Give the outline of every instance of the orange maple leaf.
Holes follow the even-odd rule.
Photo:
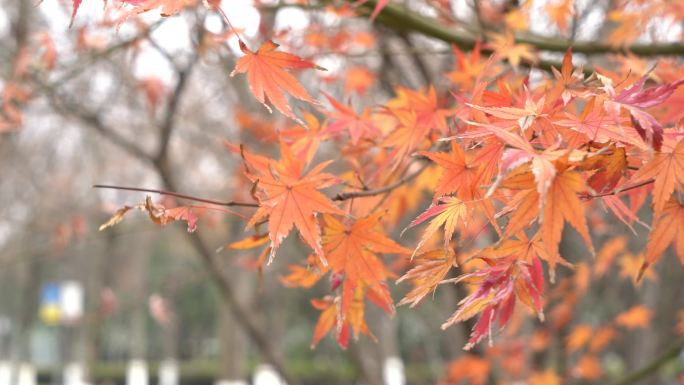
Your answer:
[[[627,236],[617,236],[606,241],[597,254],[593,274],[597,277],[602,277],[607,273],[613,264],[613,262],[617,256],[625,252],[627,245]]]
[[[544,108],[546,99],[544,96],[535,101],[533,96],[527,91],[525,101],[523,108],[510,106],[482,106],[469,103],[466,103],[467,106],[474,109],[491,115],[502,120],[503,128],[509,128],[517,126],[524,132],[533,126],[538,119],[547,118],[547,114],[544,112]]]
[[[313,249],[324,265],[327,264],[321,244],[320,228],[316,219],[316,213],[345,214],[332,201],[318,190],[335,184],[339,181],[335,176],[322,172],[332,161],[323,162],[304,175],[304,163],[294,157],[290,149],[286,144],[281,142],[281,151],[282,159],[278,162],[271,160],[265,163],[266,158],[249,154],[243,151],[245,161],[248,167],[247,175],[257,186],[257,197],[259,201],[259,207],[247,225],[248,229],[258,222],[268,218],[269,237],[271,241],[270,263],[282,242],[287,236],[293,226],[297,228],[304,241]]]
[[[226,246],[232,249],[239,250],[243,250],[255,248],[264,244],[269,241],[267,234],[262,235],[255,235],[249,236],[239,241],[232,242]]]
[[[557,263],[568,264],[560,255],[558,251],[563,226],[565,221],[571,224],[580,234],[593,255],[594,251],[592,242],[590,237],[584,212],[584,205],[577,195],[586,191],[586,184],[581,173],[570,168],[562,159],[557,161],[555,167],[556,175],[549,179],[545,198],[541,197],[538,191],[534,190],[534,177],[526,164],[517,169],[502,183],[502,187],[517,189],[522,189],[514,197],[506,210],[512,210],[513,213],[505,231],[506,235],[513,235],[528,227],[541,211],[538,220],[540,224],[540,236],[547,250],[546,254],[542,257],[548,262],[551,281],[555,281],[555,268]]]
[[[482,76],[483,73],[496,73],[500,70],[494,66],[492,62],[488,61],[486,57],[481,57],[481,42],[478,40],[472,50],[468,58],[466,56],[456,45],[452,47],[455,55],[457,68],[450,72],[446,75],[450,81],[462,88],[472,87],[478,78]],[[487,68],[488,72],[484,72]]]
[[[644,306],[640,305],[639,306],[635,306],[626,311],[619,314],[615,319],[615,323],[628,329],[647,328],[650,323],[652,315],[651,310]]]
[[[457,227],[465,221],[468,214],[468,209],[466,203],[455,197],[444,197],[440,199],[439,204],[433,206],[429,208],[410,223],[408,227],[403,231],[405,231],[431,218],[433,218],[430,222],[414,251],[412,257],[418,252],[421,248],[440,227],[444,226],[444,249],[448,250],[448,245],[455,232]]]
[[[419,147],[426,148],[425,144],[428,143],[433,130],[437,130],[446,135],[449,130],[447,118],[455,113],[451,109],[440,108],[440,101],[434,88],[431,87],[424,91],[412,90],[401,87],[396,87],[397,96],[385,104],[386,110],[379,115],[383,115],[394,125],[382,144],[383,147],[393,147],[392,151],[388,158],[388,162],[392,164],[392,171],[409,155]]]
[[[649,240],[646,249],[645,259],[639,271],[637,280],[640,280],[646,269],[658,260],[670,244],[674,243],[674,248],[682,263],[684,263],[684,204],[681,203],[673,196],[654,220],[654,226],[649,236]]]
[[[589,343],[593,336],[594,332],[593,328],[589,325],[585,324],[581,324],[574,327],[565,340],[566,345],[565,347],[567,352],[570,353],[577,351]]]
[[[343,349],[347,348],[352,332],[355,339],[361,334],[367,335],[374,339],[375,338],[370,332],[365,321],[364,291],[367,287],[370,299],[370,288],[366,286],[361,282],[345,279],[341,289],[342,293],[335,297],[329,296],[321,300],[313,300],[312,305],[316,308],[322,311],[314,331],[311,347],[315,347],[322,337],[324,336],[336,326],[335,329],[338,345]]]
[[[266,99],[281,112],[288,117],[297,120],[285,96],[285,92],[298,99],[311,103],[318,104],[316,100],[312,98],[306,90],[287,70],[294,69],[301,69],[312,68],[325,70],[312,62],[286,52],[275,50],[280,46],[272,41],[265,41],[256,52],[251,51],[240,39],[239,44],[242,51],[245,55],[238,60],[231,76],[241,73],[247,73],[250,88],[256,99],[271,112],[271,108],[266,104]]]
[[[530,226],[531,223],[537,218],[539,211],[539,195],[537,191],[533,189],[527,189],[517,192],[511,199],[504,212],[511,211],[512,213],[504,231],[504,236],[508,237],[518,233]]]
[[[632,177],[630,183],[637,183],[646,181],[652,178],[654,179],[653,194],[653,205],[656,213],[662,211],[676,187],[684,185],[684,139],[679,141],[671,152],[657,152],[654,156],[652,160],[638,170]]]
[[[456,142],[452,140],[451,152],[419,152],[418,154],[426,157],[439,165],[442,171],[434,197],[435,201],[441,197],[454,192],[456,197],[465,202],[469,202],[473,206],[479,208],[486,216],[496,231],[500,233],[494,214],[494,207],[489,199],[483,199],[484,192],[480,189],[480,185],[488,183],[496,169],[492,165],[493,159],[500,154],[500,146],[490,145],[484,148],[473,156],[466,154]]]
[[[529,239],[525,233],[521,231],[516,234],[517,239],[511,238],[505,239],[494,246],[483,250],[482,255],[493,258],[499,258],[512,255],[521,260],[526,261],[531,263],[538,258],[543,260],[550,264],[553,263],[559,263],[565,266],[572,267],[573,265],[563,258],[559,256],[555,260],[550,256],[546,246],[541,240],[539,232]],[[540,287],[544,286],[540,282]],[[553,277],[552,282],[556,279]]]
[[[499,325],[502,329],[509,321],[515,307],[517,299],[537,313],[540,320],[544,320],[541,297],[543,293],[543,283],[541,263],[536,258],[530,263],[519,259],[515,256],[493,259],[481,257],[489,266],[473,272],[464,274],[450,281],[456,283],[464,281],[478,285],[476,289],[468,296],[459,302],[459,308],[440,328],[445,329],[455,323],[465,321],[480,313],[480,317],[473,328],[468,342],[464,349],[468,350],[493,331],[494,322],[498,320]]]
[[[531,385],[562,385],[562,380],[560,376],[552,369],[547,369],[543,372],[538,372],[534,373],[530,376],[528,384]]]
[[[625,148],[615,146],[613,143],[602,148],[605,149],[604,153],[588,157],[581,161],[579,165],[581,169],[590,170],[597,170],[587,181],[587,184],[595,191],[599,193],[609,191],[614,189],[624,174],[627,167],[627,160]]]
[[[361,333],[373,337],[365,321],[365,315],[364,292],[365,285],[361,282],[345,279],[342,289],[340,308],[340,312],[338,316],[338,329],[340,330],[338,336],[338,342],[343,348],[347,346],[348,340],[352,333],[356,340]]]
[[[657,277],[652,269],[644,269],[644,257],[639,255],[634,255],[629,252],[622,255],[618,260],[619,272],[619,278],[626,279],[631,281],[635,284],[638,284],[642,278],[648,279],[653,281],[657,280]]]
[[[418,155],[424,156],[438,164],[443,171],[435,191],[435,198],[437,199],[450,193],[456,192],[458,197],[463,200],[472,200],[480,197],[478,181],[479,177],[477,167],[473,165],[466,159],[466,155],[459,145],[453,140],[450,153],[440,152],[419,152]]]
[[[591,141],[604,143],[610,141],[617,141],[622,143],[636,146],[640,148],[647,149],[643,141],[635,131],[626,131],[618,125],[613,118],[608,115],[601,108],[595,108],[595,102],[592,98],[587,104],[580,116],[564,111],[565,119],[555,119],[553,123],[559,126],[566,127],[583,134]]]
[[[593,255],[594,251],[584,212],[584,205],[577,195],[586,190],[585,181],[579,172],[567,168],[563,171],[559,170],[548,190],[545,202],[543,204],[542,216],[540,217],[541,225],[540,231],[542,239],[548,250],[550,274],[553,278],[556,262],[561,260],[558,249],[565,220],[576,229]]]
[[[537,59],[533,47],[527,44],[517,44],[512,33],[508,33],[506,34],[492,34],[490,43],[487,44],[487,48],[494,50],[496,54],[507,59],[511,65],[516,69],[523,60],[535,63]]]
[[[408,293],[404,297],[398,304],[399,305],[410,303],[410,307],[416,306],[425,296],[434,291],[452,268],[456,266],[456,255],[453,250],[449,249],[445,252],[444,250],[434,250],[426,252],[414,258],[415,266],[403,275],[396,283],[399,283],[407,279],[413,281],[414,288]]]
[[[579,359],[576,365],[573,369],[573,374],[578,377],[584,379],[591,380],[595,380],[599,378],[603,375],[603,371],[599,360],[595,356],[590,354],[586,354]]]
[[[437,130],[446,135],[449,130],[448,121],[448,117],[455,113],[450,109],[446,108],[442,108],[440,99],[437,94],[436,90],[432,85],[424,90],[414,90],[398,86],[395,90],[398,96],[386,103],[386,107],[393,111],[411,111],[415,112],[417,125],[422,126],[429,130]]]
[[[561,33],[565,33],[568,25],[568,21],[575,13],[574,5],[574,1],[570,0],[561,0],[560,2],[554,3],[548,3],[545,5],[545,9],[549,16],[555,23],[559,29]]]
[[[295,287],[310,288],[316,284],[329,270],[329,269],[321,265],[316,257],[311,254],[308,258],[306,266],[297,264],[291,265],[288,266],[289,274],[284,276],[280,276],[279,278],[282,284],[287,287]]]
[[[327,94],[323,94],[328,100],[335,111],[328,113],[328,121],[326,133],[335,134],[344,131],[348,131],[352,145],[357,145],[362,137],[367,137],[373,138],[381,133],[380,131],[371,120],[370,111],[365,108],[361,114],[357,114],[351,106],[344,105]]]
[[[563,100],[563,104],[566,105],[571,101],[573,97],[582,95],[581,89],[583,89],[582,82],[584,79],[584,75],[581,68],[573,71],[572,56],[571,48],[568,48],[564,56],[562,63],[561,69],[559,72],[555,67],[551,67],[556,83],[549,94],[550,100],[555,100],[559,97]]]
[[[337,306],[332,298],[326,298],[322,299],[315,299],[311,300],[312,307],[322,311],[320,315],[314,330],[311,345],[312,350],[328,332],[336,325],[337,319]]]
[[[319,145],[330,137],[326,131],[322,129],[321,125],[315,115],[308,112],[303,112],[303,119],[304,125],[299,125],[280,131],[280,137],[289,143],[292,150],[297,158],[304,159],[306,164],[310,163],[318,149]]]
[[[392,168],[397,167],[403,159],[416,149],[419,145],[425,141],[429,134],[430,130],[428,126],[419,124],[417,120],[417,115],[415,111],[399,110],[391,110],[397,121],[396,127],[385,139],[382,145],[385,147],[393,147],[392,151],[388,157],[388,161],[394,163]]]
[[[458,384],[463,383],[463,380],[467,380],[469,385],[482,385],[486,384],[489,376],[492,364],[490,360],[471,354],[464,354],[459,356],[459,358],[448,364],[447,375],[448,383],[454,383]]]
[[[346,274],[349,279],[362,281],[368,285],[373,285],[386,279],[386,268],[376,253],[410,254],[410,250],[403,247],[386,236],[382,230],[380,223],[383,212],[379,212],[353,222],[346,219],[341,222],[329,214],[323,217],[325,222],[323,240],[323,249],[333,271]]]
[[[619,337],[618,333],[611,325],[602,327],[594,332],[591,339],[589,343],[589,351],[593,353],[597,353],[607,346],[612,341]]]
[[[352,67],[347,69],[344,78],[344,92],[346,96],[354,92],[361,96],[365,95],[366,91],[372,86],[376,79],[375,74],[365,67]]]

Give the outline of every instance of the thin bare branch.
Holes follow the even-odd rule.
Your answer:
[[[375,189],[366,190],[340,193],[331,199],[337,201],[343,201],[355,198],[364,197],[369,197],[378,195],[390,192],[399,187],[414,179],[420,175],[429,165],[429,163],[424,165],[418,170],[413,173],[403,177],[393,183],[383,187]]]
[[[51,105],[56,110],[68,116],[79,120],[83,123],[90,127],[103,136],[122,149],[128,152],[135,157],[147,163],[153,163],[153,157],[140,147],[134,142],[121,135],[116,131],[107,126],[98,115],[87,112],[80,108],[77,104],[65,101],[65,98],[57,96],[52,89],[48,87],[44,87],[45,92]]]
[[[586,197],[587,199],[591,199],[603,197],[607,196],[618,195],[622,193],[627,191],[645,186],[654,182],[656,179],[650,179],[631,185],[630,185],[610,191],[602,193],[594,194],[587,194]]]
[[[144,188],[123,186],[97,184],[92,186],[93,188],[104,189],[108,189],[143,192],[152,193],[161,195],[172,196],[177,198],[219,206],[223,206],[230,207],[234,206],[247,207],[259,207],[259,204],[254,203],[231,201],[220,201],[198,197],[194,196],[165,190]]]
[[[654,373],[664,365],[678,357],[684,349],[684,339],[680,339],[668,350],[655,358],[644,366],[628,374],[614,382],[610,385],[628,385],[635,384],[646,378]]]

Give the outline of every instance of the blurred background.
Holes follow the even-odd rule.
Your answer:
[[[343,352],[332,338],[325,338],[314,351],[309,346],[319,313],[308,301],[327,294],[327,281],[310,289],[286,289],[280,278],[288,274],[287,265],[300,261],[309,251],[291,236],[263,273],[255,269],[258,252],[224,246],[245,237],[243,218],[212,212],[202,214],[198,231],[190,235],[181,223],[159,228],[141,213],[102,233],[96,229],[119,207],[143,201],[145,193],[91,188],[95,183],[162,188],[219,200],[249,199],[249,186],[237,177],[242,162],[222,146],[225,138],[259,152],[273,154],[272,133],[297,125],[267,113],[250,95],[244,77],[229,77],[240,54],[235,37],[226,34],[221,18],[200,7],[164,19],[154,11],[119,25],[109,11],[116,1],[84,0],[73,26],[69,27],[73,4],[67,1],[0,0],[0,72],[4,111],[0,129],[0,384],[174,384],[270,385],[289,380],[303,384],[492,384],[491,371],[512,372],[526,360],[554,360],[558,369],[576,368],[574,383],[607,383],[664,352],[682,326],[684,272],[675,257],[664,258],[638,287],[632,279],[641,261],[620,245],[605,249],[596,261],[616,261],[610,269],[597,274],[592,262],[575,251],[576,270],[560,269],[556,289],[578,294],[570,300],[551,296],[547,324],[526,319],[489,349],[486,343],[466,355],[462,349],[469,332],[467,324],[441,331],[439,327],[463,296],[462,288],[445,287],[415,309],[401,308],[393,319],[371,308],[366,316],[377,341],[363,337]],[[417,89],[433,83],[442,96],[449,86],[442,75],[454,70],[454,58],[447,43],[393,31],[367,21],[323,12],[315,13],[273,2],[258,7],[250,1],[229,0],[222,5],[235,26],[252,44],[286,35],[286,47],[328,69],[327,73],[304,72],[297,76],[311,90],[321,89],[340,99],[353,97],[358,106],[372,106],[391,98],[394,84]],[[579,39],[604,39],[611,34],[610,11],[614,1],[578,1],[572,32]],[[681,41],[682,19],[655,18],[648,31],[634,38],[640,41]],[[599,330],[625,309],[634,309],[588,360],[579,348],[598,336]],[[682,359],[673,359],[644,384],[674,384],[681,375]],[[543,12],[546,1],[533,6],[531,28],[550,36],[562,33]],[[598,59],[591,64],[631,66],[641,74],[652,64],[647,59]],[[404,225],[431,201],[425,193],[410,203]],[[453,19],[467,19],[473,15],[468,1],[453,1]],[[570,232],[562,244],[566,255],[573,256],[576,234]],[[413,9],[431,15],[430,2],[408,1]],[[641,250],[645,229],[629,241],[633,250]],[[531,383],[502,373],[499,383]],[[391,284],[395,301],[410,288]],[[318,153],[321,160],[337,154],[324,145]],[[342,55],[333,37],[346,38]],[[526,348],[536,343],[544,347],[544,354]],[[400,242],[409,247],[416,242],[410,235]],[[551,53],[543,57],[558,61],[563,55]],[[431,51],[432,55],[409,55],[417,50]],[[248,218],[250,210],[235,210]],[[282,379],[283,367],[291,378]],[[578,64],[588,60],[577,54]]]

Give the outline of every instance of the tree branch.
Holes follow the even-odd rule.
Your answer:
[[[233,201],[219,201],[165,190],[124,186],[97,184],[92,186],[93,188],[121,190],[143,192],[153,193],[162,195],[171,196],[182,199],[205,203],[220,206],[260,207],[258,203],[254,203]],[[395,189],[409,182],[419,176],[430,164],[426,164],[410,175],[405,176],[391,184],[379,188],[357,191],[339,193],[331,199],[334,201],[343,201],[355,198],[375,196],[390,192]]]
[[[122,190],[131,191],[155,193],[157,194],[176,197],[176,198],[188,200],[210,204],[218,206],[224,206],[229,207],[233,206],[250,207],[259,207],[259,205],[255,203],[228,201],[218,201],[170,191],[144,188],[122,186],[97,184],[92,186],[93,188]]]
[[[114,130],[109,129],[98,115],[89,113],[84,111],[74,103],[65,102],[65,98],[55,95],[54,91],[48,86],[42,85],[45,91],[49,101],[53,108],[66,115],[77,119],[81,121],[122,149],[128,152],[135,157],[147,163],[153,163],[153,157],[145,151],[134,142],[129,140]]]
[[[186,88],[186,75],[179,74],[179,80],[176,84],[174,93],[170,98],[165,117],[160,125],[160,131],[159,148],[156,156],[150,155],[106,125],[98,115],[83,110],[75,105],[64,106],[59,103],[58,99],[54,93],[49,94],[51,101],[57,110],[80,119],[85,124],[109,139],[116,145],[127,151],[136,158],[152,165],[160,177],[167,190],[174,190],[176,186],[173,180],[168,157],[168,146],[176,121],[178,104],[183,92]],[[222,299],[228,306],[235,316],[236,322],[256,344],[266,361],[270,363],[287,383],[291,385],[297,385],[300,383],[286,371],[283,361],[276,354],[266,334],[259,329],[256,318],[250,311],[248,307],[240,303],[228,280],[222,273],[213,257],[213,253],[204,241],[197,233],[187,233],[191,244],[208,272],[213,282],[219,289]],[[165,195],[170,195],[185,199],[190,197],[171,193]],[[213,201],[200,198],[201,201]],[[196,54],[192,62],[197,60]],[[44,87],[50,91],[51,87]]]
[[[164,163],[167,157],[169,144],[175,123],[175,119],[178,113],[179,105],[180,101],[188,82],[187,81],[198,58],[195,54],[187,67],[182,70],[178,71],[178,80],[167,103],[167,108],[165,116],[160,128],[159,146],[157,154],[155,157],[155,162]]]
[[[331,199],[334,201],[343,201],[355,198],[364,197],[369,197],[378,195],[389,192],[401,186],[414,179],[422,173],[429,165],[429,163],[427,163],[418,170],[411,174],[403,177],[395,182],[386,186],[375,189],[366,190],[340,193]]]
[[[190,233],[186,233],[192,245],[195,249],[214,283],[218,288],[221,294],[221,297],[228,306],[234,315],[236,320],[256,344],[260,352],[281,376],[285,383],[292,385],[298,385],[299,381],[292,377],[286,369],[284,363],[276,353],[267,335],[258,327],[258,323],[255,316],[250,312],[249,308],[240,303],[237,299],[237,296],[228,280],[213,257],[214,253],[209,248],[203,239],[196,232]],[[166,169],[158,168],[159,174],[165,186],[170,189],[174,189],[176,187],[171,174]]]
[[[413,43],[410,38],[406,33],[397,33],[398,36],[405,46],[407,51],[408,56],[409,56],[423,79],[423,83],[425,87],[426,87],[433,83],[431,74],[426,63],[422,59],[416,52],[413,48]]]
[[[684,339],[680,339],[668,350],[641,368],[633,372],[628,374],[609,385],[630,385],[642,380],[655,372],[665,364],[674,359],[684,350]]]
[[[213,257],[213,253],[198,233],[186,233],[191,243],[221,294],[221,298],[225,302],[239,324],[256,344],[260,352],[264,357],[275,369],[287,384],[298,385],[298,381],[290,375],[281,359],[277,354],[266,334],[257,325],[257,320],[247,307],[240,303],[228,279],[222,272]],[[189,73],[200,56],[196,49],[189,65],[183,70],[178,73],[179,78],[174,90],[174,94],[169,99],[165,115],[160,127],[159,149],[154,159],[154,165],[164,185],[167,190],[178,190],[170,165],[168,154],[168,147],[173,131],[176,126],[178,108],[181,97],[185,90]],[[204,33],[203,21],[197,25],[198,31],[198,45],[201,41]]]
[[[140,33],[132,37],[109,46],[99,51],[95,50],[88,56],[84,58],[81,56],[73,62],[73,66],[62,73],[57,78],[52,80],[49,84],[50,87],[56,87],[70,80],[75,77],[83,74],[90,65],[100,59],[107,58],[114,53],[132,46],[138,42],[146,38],[162,24],[163,20],[160,20],[148,26]]]
[[[570,47],[574,53],[580,53],[588,55],[611,54],[622,54],[629,53],[639,56],[673,56],[684,55],[684,42],[665,43],[635,44],[627,46],[615,46],[593,42],[578,42],[562,39],[547,38],[531,35],[516,36],[516,43],[530,45],[539,50],[557,52],[564,52]],[[448,28],[431,18],[425,17],[409,10],[389,3],[377,17],[376,21],[396,30],[406,32],[417,32],[457,46],[462,49],[471,50],[475,45],[478,38],[463,34]],[[364,6],[367,11],[375,8],[376,0],[369,0]]]
[[[642,187],[652,183],[656,180],[652,178],[632,185],[630,185],[610,191],[602,193],[596,194],[586,194],[586,199],[591,199],[615,195],[634,189]]]

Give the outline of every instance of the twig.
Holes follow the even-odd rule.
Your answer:
[[[162,20],[149,25],[145,30],[131,38],[119,42],[109,46],[101,50],[92,52],[87,58],[80,57],[79,59],[75,60],[72,67],[65,70],[60,76],[49,83],[49,87],[55,87],[65,83],[74,77],[79,76],[86,72],[85,69],[94,62],[104,58],[108,58],[112,54],[118,51],[129,47],[146,38],[162,24]]]
[[[166,113],[160,128],[159,145],[158,151],[154,161],[160,164],[165,163],[168,152],[169,144],[178,112],[181,98],[188,83],[188,79],[197,60],[197,56],[196,54],[186,68],[178,72],[178,80],[168,101]]]
[[[129,139],[108,127],[99,115],[82,110],[77,104],[70,101],[64,96],[57,95],[52,87],[38,81],[36,82],[43,90],[53,108],[62,113],[77,119],[88,125],[101,135],[108,139],[114,144],[139,159],[149,163],[153,163],[153,158],[145,150]]]
[[[110,185],[97,184],[92,186],[93,188],[104,189],[110,189],[142,192],[155,193],[161,195],[172,196],[177,198],[210,204],[218,206],[224,206],[229,207],[233,206],[250,207],[259,207],[259,205],[255,203],[228,201],[220,201],[203,198],[164,190],[143,188],[122,186]]]
[[[606,192],[597,194],[586,194],[586,199],[592,199],[607,196],[617,195],[630,190],[645,186],[654,182],[656,180],[652,178],[632,185],[626,186],[621,188]]]
[[[389,192],[397,188],[414,179],[422,173],[429,165],[429,162],[415,172],[400,179],[393,183],[386,186],[380,188],[360,191],[346,192],[340,193],[331,199],[337,201],[343,201],[355,198],[362,197],[369,197],[378,195]]]
[[[199,202],[220,206],[260,207],[257,203],[253,203],[232,201],[219,201],[165,190],[145,188],[113,185],[95,184],[93,188],[121,190],[154,193]],[[337,201],[343,201],[355,198],[376,196],[385,193],[390,192],[395,189],[414,179],[418,176],[430,165],[426,164],[418,170],[411,174],[404,177],[389,185],[375,189],[340,193],[331,199]]]

